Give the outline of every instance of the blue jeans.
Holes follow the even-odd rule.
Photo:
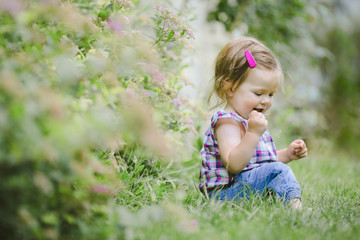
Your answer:
[[[290,199],[301,197],[300,187],[290,167],[284,163],[278,162],[274,162],[270,163],[267,163],[261,166],[248,171],[243,172],[237,175],[230,187],[226,188],[219,188],[214,190],[209,193],[209,198],[215,198],[219,200],[232,200],[237,201],[245,197],[249,200],[249,196],[254,194],[262,196],[269,190],[271,190],[275,193],[277,197],[284,199],[284,203],[287,204]]]

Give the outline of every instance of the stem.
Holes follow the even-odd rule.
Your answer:
[[[158,38],[152,46],[153,47],[158,43],[159,43],[165,34],[166,33],[169,31],[163,31],[162,35]]]
[[[167,34],[167,31],[163,31],[163,33],[161,35],[155,42],[152,46],[153,47],[158,43],[159,43],[165,34],[166,32]],[[163,25],[162,28],[163,30],[165,28],[165,24],[166,20],[162,17],[162,21],[163,19],[162,24]]]

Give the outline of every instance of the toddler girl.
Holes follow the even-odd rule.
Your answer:
[[[302,208],[300,187],[291,169],[285,163],[305,157],[308,151],[303,140],[295,140],[285,149],[277,151],[272,138],[267,128],[268,123],[264,115],[272,105],[272,99],[283,79],[283,73],[279,62],[274,55],[271,50],[254,38],[242,37],[230,42],[221,50],[216,59],[215,68],[215,80],[213,92],[219,97],[220,101],[218,105],[224,104],[224,108],[212,115],[211,124],[205,134],[204,143],[201,152],[203,158],[200,173],[200,189],[210,197],[222,200],[238,200],[247,196],[252,192],[263,194],[269,190],[285,200],[285,204],[289,204],[297,208]]]

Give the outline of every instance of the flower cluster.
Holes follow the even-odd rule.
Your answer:
[[[161,6],[157,6],[154,8],[155,14],[155,19],[156,28],[155,26],[157,36],[156,40],[154,45],[155,45],[161,42],[167,43],[168,42],[172,42],[182,38],[194,39],[194,35],[191,29],[185,24],[181,20],[176,14],[174,14],[173,10]]]
[[[164,74],[159,71],[157,66],[153,64],[144,62],[139,62],[138,65],[140,65],[144,72],[151,74],[152,78],[155,84],[156,83],[161,83],[165,82],[165,78]]]
[[[132,1],[128,0],[113,0],[113,2],[112,0],[113,4],[117,5],[123,8],[124,9],[131,9],[135,7],[134,3]]]

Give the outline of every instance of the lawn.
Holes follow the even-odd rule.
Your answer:
[[[141,208],[137,213],[132,213],[124,208],[119,220],[125,226],[124,233],[126,239],[254,239],[357,239],[360,235],[360,163],[345,157],[341,157],[327,153],[327,149],[314,149],[306,159],[289,163],[302,187],[303,211],[296,211],[284,206],[279,202],[269,199],[262,200],[254,199],[240,203],[228,202],[224,203],[205,199],[196,189],[197,168],[188,168],[185,173],[195,176],[183,185],[187,192],[180,190],[175,191],[175,196],[156,205]]]

